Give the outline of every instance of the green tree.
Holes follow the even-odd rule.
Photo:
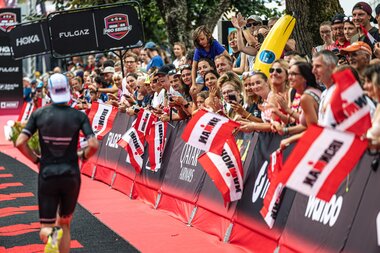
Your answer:
[[[292,14],[296,17],[297,21],[293,33],[293,37],[296,41],[297,49],[299,52],[307,54],[311,57],[311,51],[312,47],[323,43],[319,34],[319,25],[324,21],[329,21],[335,14],[340,13],[345,13],[340,5],[339,0],[305,0],[301,1],[297,0],[286,0],[286,13]]]

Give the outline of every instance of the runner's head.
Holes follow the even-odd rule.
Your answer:
[[[63,74],[57,73],[55,74],[54,74],[49,78],[48,85],[49,90],[51,99],[52,99],[53,103],[65,103],[69,102],[70,98],[70,89],[69,84],[67,79]]]

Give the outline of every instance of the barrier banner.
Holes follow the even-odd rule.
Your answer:
[[[105,135],[103,139],[104,141],[104,145],[100,151],[98,160],[98,164],[114,170],[116,169],[122,147],[120,147],[117,143],[120,139],[122,135],[126,132],[126,128],[128,124],[128,121],[130,118],[126,113],[118,112],[117,113],[112,125],[112,129]]]
[[[284,230],[281,237],[280,242],[281,252],[341,252],[346,242],[353,222],[365,188],[368,178],[372,172],[370,166],[371,160],[368,156],[364,156],[346,180],[340,185],[339,189],[329,202],[323,201],[312,196],[308,197],[304,195],[297,194],[295,198]],[[360,251],[364,253],[369,251]]]
[[[179,121],[175,122],[169,122],[166,137],[167,138],[162,161],[162,168],[156,172],[152,171],[149,161],[149,144],[147,143],[143,157],[143,168],[140,174],[136,175],[135,182],[135,194],[140,198],[150,204],[154,205],[156,201],[157,194],[165,175],[168,168],[168,164],[170,159],[175,159],[171,154],[174,143],[177,137],[177,133],[178,129],[182,129],[182,125],[187,123],[184,121]]]
[[[171,215],[186,223],[188,222],[195,204],[197,200],[206,174],[200,163],[198,162],[198,158],[203,151],[184,142],[181,136],[188,125],[184,120],[178,127],[176,137],[172,141],[172,150],[170,158],[166,164],[166,170],[161,188],[160,187],[161,196],[158,208],[169,211]]]
[[[257,143],[254,148],[252,159],[248,166],[249,170],[247,171],[245,187],[242,199],[238,202],[237,207],[236,214],[234,218],[234,226],[230,238],[230,242],[243,245],[253,251],[262,252],[271,252],[275,249],[282,230],[286,222],[286,218],[294,197],[294,192],[285,190],[279,209],[273,229],[268,228],[260,212],[263,205],[263,200],[269,187],[269,181],[267,177],[267,167],[269,163],[269,158],[271,153],[278,149],[282,137],[276,134],[268,133],[259,133]],[[284,152],[284,159],[289,155],[290,148]]]
[[[47,20],[42,20],[38,22],[29,23],[25,23],[18,25],[13,29],[9,33],[10,44],[13,50],[13,57],[16,59],[20,59],[32,56],[48,53],[50,52],[50,44],[49,33],[47,24]]]
[[[13,52],[10,44],[7,31],[13,28],[16,24],[20,22],[21,18],[20,8],[5,8],[0,10],[0,95],[0,115],[18,115],[23,105],[23,84],[22,80],[23,76],[22,69],[22,61],[12,59]]]
[[[119,146],[119,148],[121,148],[119,157],[117,161],[116,170],[116,176],[114,181],[112,185],[113,188],[122,192],[131,197],[134,197],[131,194],[132,185],[136,175],[135,169],[133,167],[130,163],[130,162],[127,151]],[[136,118],[135,116],[130,116],[125,113],[126,121],[124,128],[125,131],[129,130],[133,122]]]
[[[210,177],[206,174],[198,200],[196,203],[197,208],[196,213],[191,222],[191,225],[201,230],[216,236],[221,240],[222,240],[230,223],[232,218],[235,213],[237,202],[232,202],[225,207],[223,198],[221,194]],[[244,133],[240,132],[235,136],[238,147],[242,158],[244,174],[244,182],[246,181],[250,163],[253,157],[253,152],[258,138],[258,134],[253,135],[252,133]],[[211,227],[210,224],[216,224]]]
[[[117,112],[117,113],[112,125],[112,129],[104,136],[103,140],[103,144],[100,150],[97,162],[97,166],[95,175],[95,179],[99,180],[111,185],[112,183],[112,178],[117,165],[119,159],[120,153],[122,149],[117,143],[120,139],[122,135],[125,131],[129,117],[125,113]]]
[[[203,151],[186,143],[182,140],[181,136],[187,124],[181,124],[178,130],[169,162],[167,165],[167,169],[161,189],[164,194],[169,194],[179,199],[194,203],[197,201],[200,190],[205,176],[205,172],[198,160],[198,158]]]
[[[349,253],[366,252],[371,253],[380,252],[380,202],[378,198],[380,177],[380,171],[378,167],[371,170],[370,169],[371,162],[374,157],[367,155],[363,157],[362,170],[370,170],[370,173],[367,185],[361,199],[360,205],[354,220],[351,226],[351,230],[347,241],[343,251]]]

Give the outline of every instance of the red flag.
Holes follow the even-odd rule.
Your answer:
[[[225,143],[227,139],[232,137],[232,131],[240,125],[236,122],[232,121],[225,117],[205,110],[199,110],[192,118],[184,130],[182,137],[184,141],[193,146],[207,152],[209,151],[217,154],[221,154]]]
[[[333,74],[333,78],[336,83],[336,87],[332,95],[330,102],[326,111],[324,126],[328,126],[339,130],[352,132],[360,136],[366,133],[371,126],[370,110],[367,99],[360,85],[352,74],[351,70],[347,69],[347,70]]]
[[[238,149],[236,143],[233,138],[229,138],[225,143],[221,156],[211,152],[207,152],[201,155],[198,159],[201,164],[207,173],[214,182],[219,191],[221,192],[224,199],[225,203],[241,199],[242,194],[243,190],[243,169],[239,150]]]
[[[329,201],[338,188],[341,183],[354,167],[361,157],[367,146],[367,140],[361,140],[352,133],[337,131],[331,128],[324,128],[312,125],[307,130],[299,141],[283,167],[283,169],[279,176],[279,182],[286,182],[286,186],[306,195],[311,195],[326,201]]]
[[[153,171],[157,172],[161,167],[162,163],[162,158],[165,146],[168,122],[156,121],[150,129],[150,131],[149,135],[147,139],[149,146],[149,151],[148,149],[149,155],[150,169]]]
[[[137,130],[142,133],[144,137],[148,134],[153,122],[158,118],[155,116],[149,111],[142,108],[141,108],[138,114],[137,113],[137,117],[132,126]]]
[[[26,123],[34,110],[36,109],[33,102],[24,102],[23,106],[19,115],[17,121],[22,123]]]
[[[88,116],[94,132],[97,137],[97,139],[101,140],[112,128],[112,125],[118,111],[118,109],[117,108],[110,105],[105,104],[101,104],[97,102],[93,102]]]
[[[135,128],[131,127],[122,137],[118,142],[118,145],[125,149],[127,151],[131,164],[134,168],[136,171],[136,173],[140,173],[142,169],[143,164],[143,160],[142,156],[144,152],[144,146],[142,142],[140,140],[139,134],[136,130]]]
[[[270,184],[267,192],[264,198],[263,202],[263,206],[260,212],[268,226],[271,228],[273,227],[277,214],[281,198],[281,194],[284,187],[285,182],[280,182],[278,176],[282,169],[282,162],[283,156],[282,151],[277,150],[271,154],[270,159],[270,163],[267,169],[267,176],[269,180]]]

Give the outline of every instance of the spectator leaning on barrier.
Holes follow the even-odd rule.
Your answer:
[[[301,108],[300,113],[290,108],[286,109],[290,120],[294,119],[298,123],[294,126],[289,127],[275,126],[277,132],[282,135],[293,135],[286,139],[282,140],[280,147],[284,148],[295,141],[301,138],[305,129],[312,124],[317,124],[318,120],[318,113],[321,91],[320,87],[317,83],[315,77],[312,72],[312,68],[311,64],[303,62],[297,62],[289,68],[289,82],[292,89],[296,90],[297,93],[301,95],[299,104]]]

